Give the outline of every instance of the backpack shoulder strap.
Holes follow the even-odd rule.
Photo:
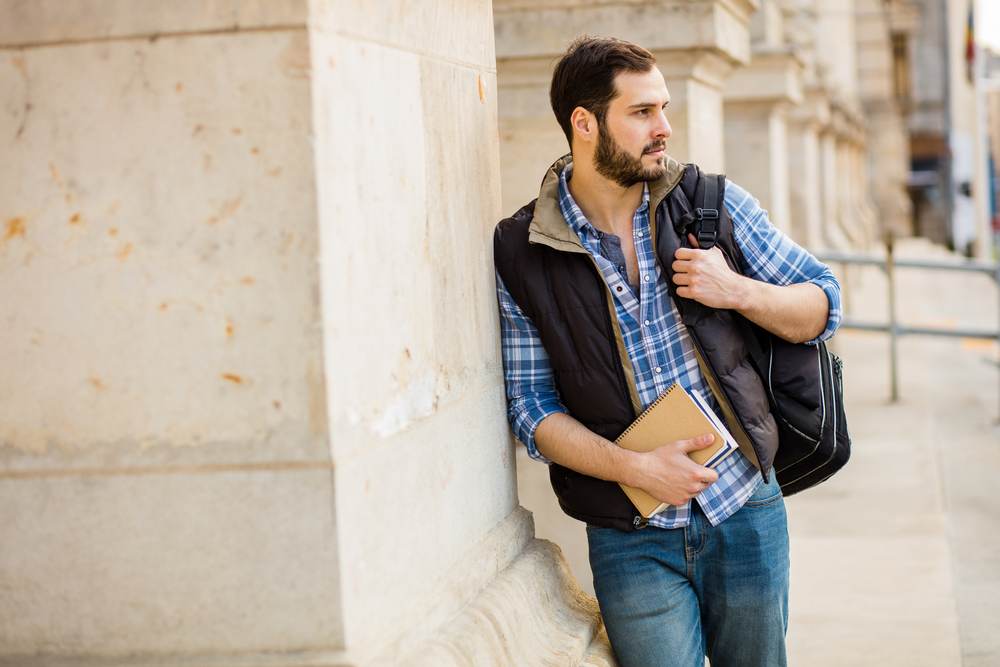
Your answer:
[[[725,182],[725,176],[721,174],[706,174],[698,167],[698,180],[696,185],[694,202],[695,208],[683,216],[683,227],[693,223],[693,231],[698,241],[699,247],[703,249],[710,249],[716,245],[719,235],[719,221],[724,204]]]
[[[731,261],[739,261],[741,253],[736,243],[732,225],[719,225],[724,209],[725,184],[726,176],[721,174],[706,174],[699,168],[694,200],[696,208],[684,216],[685,224],[692,224],[692,229],[701,249],[709,249],[718,244],[725,250],[735,255]],[[763,350],[759,336],[769,339],[769,334],[736,313],[734,319],[747,346],[749,355],[759,374],[766,377],[768,353]],[[731,233],[732,237],[720,237],[720,233]]]

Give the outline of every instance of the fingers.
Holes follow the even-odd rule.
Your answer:
[[[710,446],[714,440],[714,434],[705,434],[695,438],[675,442],[653,450],[642,455],[647,462],[643,475],[645,479],[636,485],[642,488],[661,501],[674,505],[682,504],[697,496],[718,479],[718,473],[714,470],[696,463],[688,457],[688,453]]]
[[[711,258],[706,255],[708,251],[685,249],[683,248],[676,251],[671,267],[674,272],[674,277],[675,282],[680,278],[684,278],[688,276],[704,272],[711,267],[708,262]]]
[[[714,469],[698,465],[692,472],[692,481],[701,487],[694,490],[699,492],[719,479],[718,474]],[[714,434],[705,434],[680,443],[682,451],[688,453],[704,449],[709,446],[714,442],[715,438]]]
[[[684,501],[695,498],[717,481],[719,477],[715,469],[698,466],[697,470],[693,472],[686,482],[681,485],[680,491],[683,497]]]
[[[688,262],[696,258],[698,253],[703,251],[696,249],[684,248],[680,248],[675,251],[675,260],[688,261]]]
[[[700,249],[700,245],[697,240],[697,239],[693,234],[689,233],[688,238],[691,248],[679,248],[676,252],[676,256],[680,258],[681,257],[688,259],[695,256],[697,251]]]
[[[714,442],[714,434],[709,433],[684,441],[680,441],[682,450],[688,453],[706,448]]]

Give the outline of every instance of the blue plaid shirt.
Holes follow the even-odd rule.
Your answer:
[[[668,293],[666,273],[660,269],[651,243],[648,185],[633,219],[634,243],[639,266],[640,298],[636,298],[623,275],[601,253],[601,233],[588,222],[569,192],[567,181],[572,175],[572,163],[560,175],[559,192],[561,213],[597,263],[615,298],[616,314],[634,370],[643,410],[676,381],[690,392],[697,392],[723,417],[699,369],[692,342]],[[497,287],[501,318],[502,349],[509,409],[508,418],[518,439],[526,445],[530,457],[550,464],[536,449],[533,435],[540,421],[554,412],[568,412],[559,399],[549,359],[533,323],[522,313],[497,274]],[[744,254],[744,272],[748,277],[778,285],[810,282],[824,289],[830,303],[830,316],[825,330],[817,340],[824,340],[832,336],[841,319],[839,286],[828,268],[770,224],[758,202],[742,189],[727,180],[724,202],[733,220],[736,240]],[[716,526],[737,511],[762,483],[761,473],[739,450],[715,467],[720,479],[696,498],[709,521]],[[650,518],[649,525],[664,528],[686,527],[690,520],[690,502],[680,506],[671,506]]]

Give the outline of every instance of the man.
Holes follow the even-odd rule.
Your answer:
[[[570,143],[571,154],[557,162],[545,176],[538,199],[497,225],[495,254],[510,424],[533,458],[549,464],[553,487],[565,512],[586,522],[595,589],[611,643],[622,667],[653,665],[702,667],[706,654],[714,667],[785,665],[788,582],[788,537],[782,496],[769,467],[778,441],[762,384],[753,371],[735,324],[734,312],[791,342],[828,339],[840,321],[839,287],[828,269],[772,226],[754,198],[727,181],[718,246],[705,250],[679,223],[692,204],[698,169],[675,162],[664,153],[671,130],[665,115],[670,96],[653,56],[642,47],[612,39],[583,37],[574,42],[555,68],[550,93],[553,110]],[[741,440],[741,448],[712,470],[695,464],[687,454],[710,445],[712,435],[664,444],[650,453],[633,453],[612,443],[649,404],[675,381],[708,401]],[[629,502],[618,483],[640,488],[670,507],[645,521]]]

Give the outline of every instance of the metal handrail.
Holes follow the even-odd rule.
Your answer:
[[[899,267],[987,273],[1000,286],[1000,262],[968,259],[956,261],[895,259],[893,253],[893,242],[890,236],[886,241],[886,253],[884,258],[870,255],[852,254],[835,251],[825,251],[813,253],[819,260],[829,263],[870,265],[878,267],[887,274],[888,288],[889,322],[885,324],[861,322],[846,318],[840,323],[842,328],[887,332],[890,336],[891,400],[895,403],[898,399],[897,362],[897,337],[912,334],[970,338],[993,339],[1000,345],[1000,324],[997,330],[947,329],[899,325],[896,315],[895,292],[895,268]]]

